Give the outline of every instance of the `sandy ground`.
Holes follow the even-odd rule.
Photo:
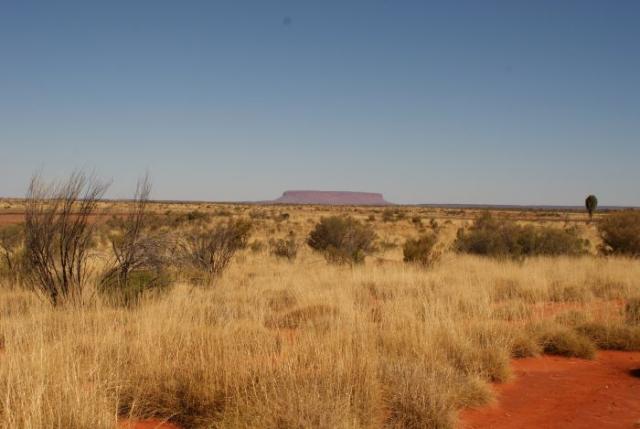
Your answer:
[[[147,419],[145,420],[136,421],[128,420],[123,420],[118,424],[119,429],[180,429],[180,427],[174,424],[160,420],[154,419]]]
[[[604,429],[640,427],[640,378],[631,375],[631,371],[640,367],[640,352],[626,352],[600,351],[594,361],[548,356],[515,360],[513,366],[516,378],[513,382],[495,386],[498,401],[496,405],[479,409],[465,410],[461,413],[459,427],[463,429],[500,428],[565,428],[599,428]]]

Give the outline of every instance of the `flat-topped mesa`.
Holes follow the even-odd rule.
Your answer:
[[[340,191],[320,191],[298,190],[285,191],[281,197],[274,201],[275,203],[288,204],[308,204],[331,205],[386,205],[391,204],[384,199],[381,193],[358,192]]]

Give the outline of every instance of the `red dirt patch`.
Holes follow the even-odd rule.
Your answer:
[[[640,420],[640,378],[631,376],[631,370],[640,367],[640,352],[599,351],[595,361],[548,356],[515,360],[512,364],[517,377],[514,382],[495,386],[498,399],[497,405],[485,408],[463,410],[460,415],[460,427],[466,429],[495,428],[582,428],[633,428]]]
[[[133,420],[121,420],[118,425],[118,429],[181,429],[180,427],[172,423],[157,419]]]

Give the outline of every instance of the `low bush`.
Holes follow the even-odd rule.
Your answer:
[[[331,216],[322,218],[308,236],[307,243],[312,249],[323,253],[325,257],[329,262],[338,263],[362,263],[366,255],[372,252],[374,248],[373,243],[376,238],[376,234],[370,225],[366,225],[351,217],[347,217]]]
[[[436,250],[436,246],[438,239],[437,235],[432,233],[428,233],[417,239],[408,239],[403,246],[403,258],[404,262],[420,264],[424,266],[431,266],[438,260],[442,253]]]
[[[502,257],[520,259],[528,256],[545,255],[549,256],[562,255],[580,255],[586,253],[588,242],[580,237],[575,229],[559,229],[548,227],[521,226],[512,221],[495,219],[488,212],[478,218],[469,230],[459,229],[453,245],[454,249],[459,252],[496,257]]]
[[[199,284],[209,284],[224,271],[237,251],[246,247],[251,232],[251,223],[243,220],[234,220],[221,224],[212,229],[204,228],[196,228],[183,235],[177,245],[178,259],[190,269],[190,280]]]
[[[297,256],[299,245],[294,234],[290,233],[286,239],[284,238],[272,241],[270,245],[271,247],[271,254],[279,258],[283,258],[287,259],[291,261],[295,260]]]
[[[598,229],[603,242],[601,250],[606,254],[621,254],[636,257],[640,257],[640,210],[625,210],[607,214],[605,218],[598,223]]]

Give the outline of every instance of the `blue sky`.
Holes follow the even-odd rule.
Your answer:
[[[109,197],[127,197],[132,193],[136,178],[148,170],[153,178],[156,199],[246,200],[275,198],[286,189],[352,190],[383,192],[388,200],[403,203],[581,204],[586,194],[595,192],[602,204],[640,205],[640,1],[448,1],[289,1],[113,1],[41,2],[2,0],[0,6],[0,196],[23,196],[29,176],[38,169],[47,177],[61,177],[75,168],[85,168],[113,181]]]

